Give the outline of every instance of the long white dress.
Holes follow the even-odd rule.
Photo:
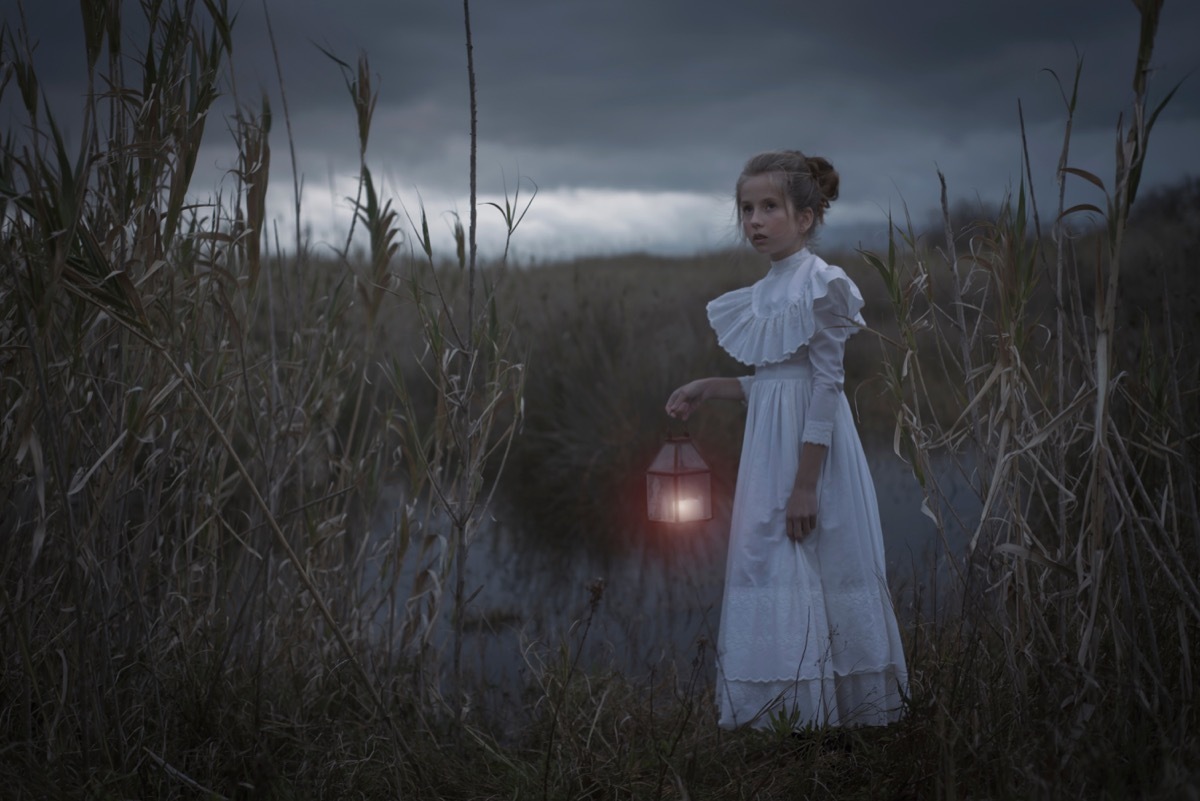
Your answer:
[[[882,534],[874,485],[843,387],[845,342],[863,323],[861,293],[845,273],[805,249],[773,265],[767,275],[755,284],[718,297],[708,304],[708,316],[721,346],[740,362],[755,367],[754,376],[740,379],[747,398],[748,413],[732,515],[726,578],[717,651],[717,700],[721,727],[767,726],[780,717],[794,726],[884,725],[900,716],[902,693],[907,692],[907,669],[885,574]],[[786,510],[804,441],[829,446],[819,479],[817,527],[801,544],[786,537]]]

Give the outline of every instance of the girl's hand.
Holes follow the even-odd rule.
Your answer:
[[[668,415],[686,420],[695,409],[706,399],[705,384],[702,379],[690,382],[676,389],[670,396],[666,404],[665,408]]]
[[[796,486],[789,499],[786,509],[786,517],[787,535],[793,542],[801,542],[816,529],[818,506],[816,488],[807,486]]]

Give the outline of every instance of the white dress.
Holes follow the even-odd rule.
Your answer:
[[[907,691],[907,669],[887,583],[877,498],[865,456],[843,388],[844,343],[862,324],[862,295],[846,274],[805,249],[771,266],[769,273],[756,284],[723,295],[708,303],[708,315],[721,346],[740,362],[756,367],[754,376],[740,379],[747,398],[748,413],[732,515],[727,569],[717,652],[717,698],[721,727],[768,726],[781,716],[795,727],[887,724],[899,717],[902,693]],[[799,544],[786,537],[786,510],[804,441],[829,446],[819,478],[817,528]]]

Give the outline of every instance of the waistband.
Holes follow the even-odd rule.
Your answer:
[[[786,362],[757,366],[754,375],[756,380],[761,379],[767,380],[778,379],[811,379],[813,374],[811,363],[807,361],[801,362]]]

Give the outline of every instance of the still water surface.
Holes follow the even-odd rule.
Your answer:
[[[594,553],[585,547],[559,543],[553,548],[537,547],[545,538],[524,536],[517,520],[493,520],[479,532],[467,559],[466,595],[474,594],[465,618],[470,622],[463,646],[464,665],[492,690],[516,693],[526,684],[540,659],[568,645],[571,654],[581,653],[580,664],[590,669],[615,669],[632,678],[662,670],[668,662],[686,671],[702,650],[710,664],[719,618],[727,542],[728,508],[715,508],[712,522],[682,526],[650,523],[640,537],[626,537],[634,544],[616,553]],[[961,554],[978,518],[980,502],[963,473],[946,460],[934,470],[945,499],[941,511],[961,521],[947,527],[944,541],[922,508],[922,494],[909,468],[888,449],[877,447],[867,449],[881,511],[889,580],[901,622],[914,618],[916,598],[929,599],[931,588],[946,585],[947,560]],[[603,594],[593,613],[591,588],[598,580],[603,582]],[[440,639],[449,658],[449,626],[445,623]],[[412,586],[409,574],[400,586]]]

